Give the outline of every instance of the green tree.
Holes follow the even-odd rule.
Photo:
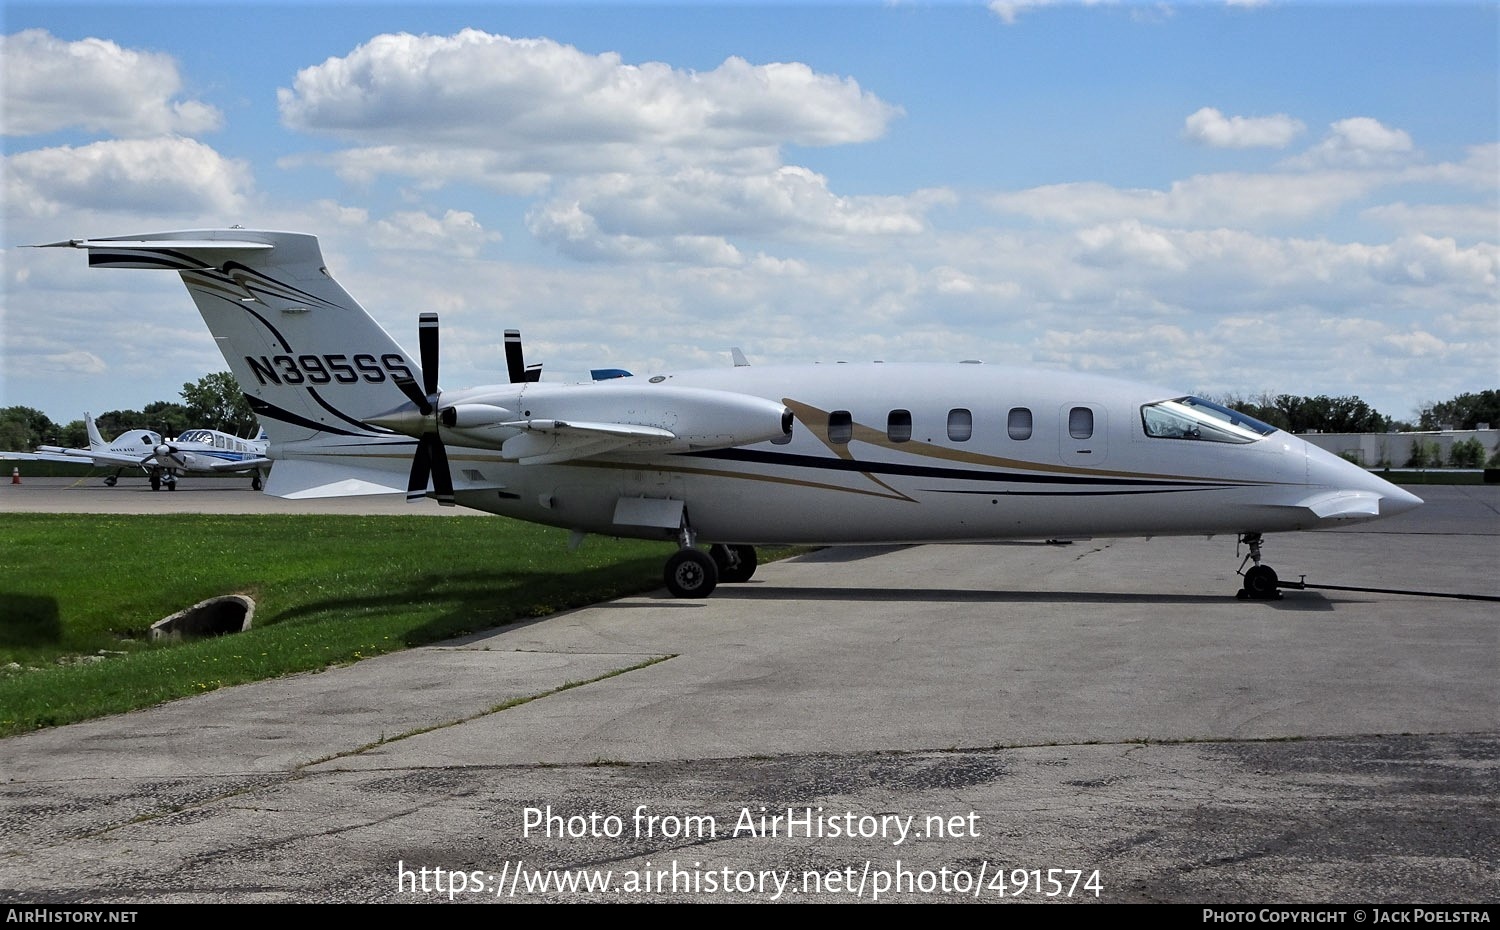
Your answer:
[[[1456,468],[1476,468],[1481,466],[1484,462],[1486,450],[1483,444],[1475,437],[1454,442],[1449,453],[1449,466]]]
[[[1458,430],[1476,430],[1478,423],[1488,423],[1493,428],[1500,428],[1500,390],[1491,389],[1475,393],[1464,393],[1444,402],[1428,402],[1419,411],[1419,427],[1423,430],[1437,430],[1447,428]]]
[[[164,401],[155,401],[145,406],[142,411],[143,420],[141,425],[159,433],[165,437],[177,437],[184,431],[197,425],[187,407],[179,403]]]
[[[1436,441],[1417,438],[1412,441],[1411,453],[1405,465],[1409,468],[1425,468],[1441,466],[1442,461],[1441,449]]]
[[[87,448],[89,443],[85,423],[82,419],[76,419],[57,429],[57,445],[67,448]]]
[[[94,416],[95,423],[103,439],[108,443],[120,434],[133,429],[156,429],[148,421],[144,413],[137,410],[111,410]]]
[[[219,372],[204,376],[196,382],[184,384],[181,394],[193,426],[208,428],[243,436],[251,434],[258,428],[257,420],[235,378],[230,372]]]
[[[42,444],[51,444],[55,438],[56,426],[42,411],[23,406],[0,407],[0,449],[16,452],[27,452]]]

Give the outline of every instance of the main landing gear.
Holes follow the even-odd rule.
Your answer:
[[[1277,574],[1270,566],[1261,564],[1261,553],[1262,533],[1244,533],[1239,537],[1238,542],[1246,544],[1249,550],[1238,571],[1243,577],[1243,586],[1236,596],[1241,599],[1280,599],[1282,594],[1278,586],[1279,580]],[[1244,569],[1246,562],[1254,562],[1253,566],[1248,570]]]
[[[664,573],[665,584],[671,594],[679,598],[707,598],[720,582],[741,583],[749,580],[755,572],[758,562],[754,546],[714,544],[706,553],[695,547],[696,534],[685,523],[679,533],[679,548],[666,562]]]

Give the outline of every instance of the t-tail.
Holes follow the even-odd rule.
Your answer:
[[[265,431],[272,459],[298,461],[293,468],[274,467],[266,493],[296,497],[405,491],[408,464],[415,444],[412,438],[368,423],[367,418],[407,402],[397,379],[422,382],[421,368],[328,273],[315,235],[232,228],[154,233],[129,237],[70,240],[49,245],[87,249],[90,267],[169,270],[178,272]]]

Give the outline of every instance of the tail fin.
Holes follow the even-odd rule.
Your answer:
[[[99,431],[94,418],[91,413],[85,412],[84,418],[90,449],[94,451],[102,451],[108,449],[108,445],[103,438]]]
[[[70,240],[49,245],[87,249],[90,267],[164,269],[178,272],[270,440],[274,459],[279,445],[293,458],[297,447],[315,439],[321,453],[337,447],[347,454],[368,454],[370,445],[392,445],[394,468],[386,468],[380,456],[361,459],[359,469],[369,481],[356,480],[345,494],[405,490],[405,476],[414,440],[365,423],[365,419],[407,402],[395,379],[409,378],[422,383],[420,367],[332,277],[325,266],[316,237],[307,234],[233,228],[155,233],[130,237]],[[305,493],[312,487],[299,482],[297,487],[267,493]],[[295,474],[295,469],[273,469],[272,481]]]

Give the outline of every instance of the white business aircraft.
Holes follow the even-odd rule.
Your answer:
[[[506,331],[510,384],[441,391],[437,316],[420,314],[418,359],[399,346],[329,274],[314,235],[231,228],[52,243],[86,250],[93,267],[169,269],[178,272],[270,437],[274,468],[265,491],[288,499],[395,492],[569,529],[575,544],[587,533],[677,541],[664,575],[676,597],[707,597],[718,583],[746,581],[756,567],[756,544],[887,544],[1032,538],[1234,534],[1247,546],[1240,597],[1279,597],[1277,575],[1261,558],[1262,534],[1341,525],[1407,511],[1421,499],[1335,456],[1236,411],[1176,391],[1113,379],[974,364],[847,364],[786,367],[732,366],[572,383],[541,382],[538,368],[524,366],[518,333]]]
[[[115,472],[104,479],[106,485],[114,487],[124,469],[139,468],[148,476],[153,491],[164,486],[175,491],[178,477],[190,474],[252,474],[252,489],[260,490],[271,461],[266,455],[269,440],[264,427],[255,439],[243,439],[213,429],[189,429],[175,439],[166,440],[158,433],[147,430],[130,430],[106,444],[91,414],[85,413],[84,419],[89,441],[88,449],[42,445],[33,453],[0,452],[0,458],[6,459],[76,463],[89,462],[99,468],[114,468]]]

